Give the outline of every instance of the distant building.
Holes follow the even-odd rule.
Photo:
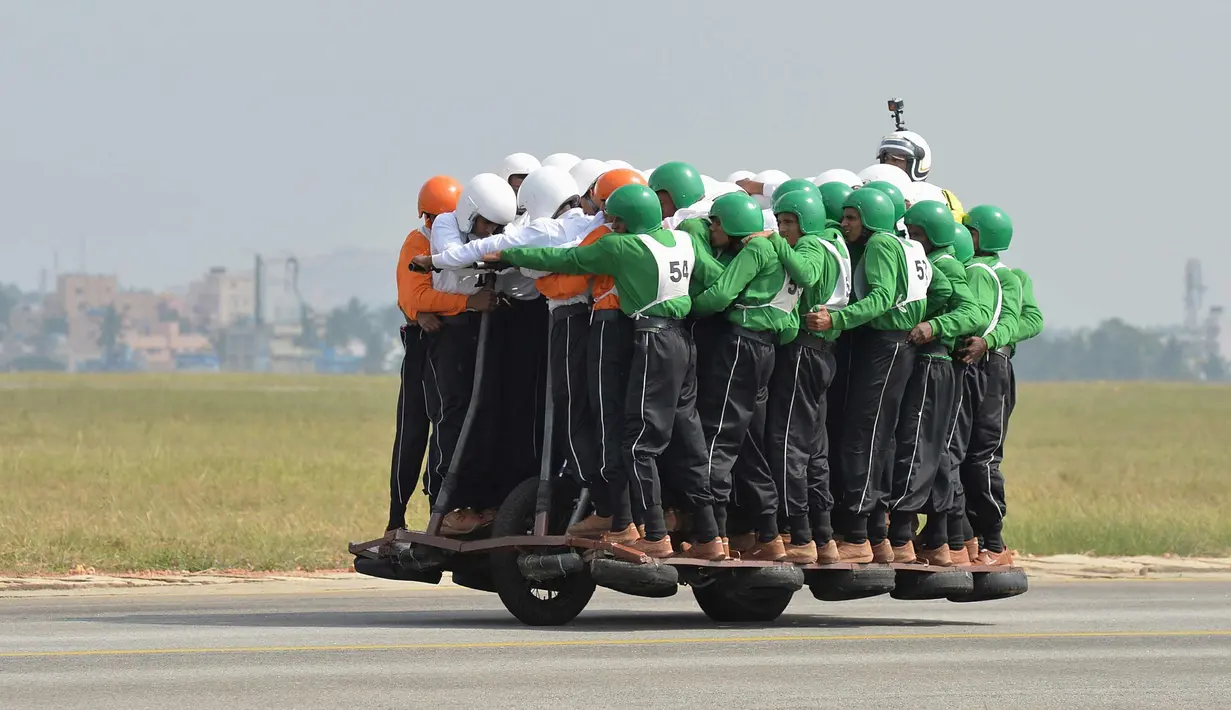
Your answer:
[[[252,272],[229,272],[223,267],[213,267],[202,279],[192,283],[184,300],[185,311],[180,314],[187,316],[194,326],[213,332],[253,317],[255,313],[255,284]]]
[[[58,277],[56,293],[48,302],[48,317],[63,316],[67,325],[68,367],[74,370],[77,363],[100,358],[102,353],[98,343],[101,333],[102,314],[110,306],[114,304],[119,290],[117,277],[113,275],[63,274]]]
[[[171,371],[177,369],[177,358],[184,355],[212,355],[213,348],[207,336],[199,333],[180,333],[178,322],[156,323],[150,331],[145,333],[127,332],[122,341],[128,346],[132,359],[143,369],[154,371]]]

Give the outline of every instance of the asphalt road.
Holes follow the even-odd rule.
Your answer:
[[[774,624],[714,624],[701,614],[686,589],[672,599],[644,600],[601,591],[579,618],[566,628],[538,629],[522,626],[508,615],[495,596],[461,589],[405,585],[365,591],[325,590],[270,593],[248,584],[223,591],[130,592],[88,596],[0,598],[0,708],[188,708],[511,708],[796,708],[813,707],[940,708],[1225,708],[1231,705],[1231,582],[1039,582],[1023,597],[987,603],[901,602],[887,598],[822,604],[803,590]]]

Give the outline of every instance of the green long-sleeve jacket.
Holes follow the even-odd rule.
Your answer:
[[[1037,336],[1042,332],[1044,325],[1043,316],[1034,297],[1032,280],[1024,270],[1015,267],[1011,272],[1017,276],[1021,286],[1020,295],[1020,311],[1017,329],[1014,336],[1013,345]]]
[[[1000,263],[998,256],[992,254],[973,257],[966,268],[968,282],[975,298],[988,307],[993,315],[982,329],[971,334],[983,336],[990,350],[1012,344],[1017,330],[1021,303],[1021,288],[1019,279],[1006,267]],[[980,271],[991,278],[987,280],[975,273]]]
[[[693,242],[696,262],[690,283],[690,296],[695,298],[714,284],[722,274],[726,264],[730,261],[731,257],[722,253],[716,253],[710,241],[708,220],[698,217],[682,220],[676,229],[690,235]]]
[[[935,271],[944,273],[952,287],[952,295],[945,307],[937,313],[929,313],[927,317],[935,338],[944,343],[949,351],[953,350],[958,336],[981,332],[991,320],[993,307],[975,298],[967,279],[968,273],[965,267],[955,258],[952,247],[943,247],[928,253]],[[984,270],[979,269],[989,280],[990,276]]]
[[[781,344],[795,339],[799,328],[798,303],[800,287],[789,278],[773,246],[766,239],[754,238],[739,248],[721,275],[709,288],[693,299],[693,315],[704,317],[725,310],[727,321],[751,330],[776,333]]]
[[[881,232],[875,232],[867,239],[862,258],[856,270],[863,268],[867,291],[863,296],[843,309],[832,313],[833,328],[844,330],[849,330],[866,323],[873,329],[891,331],[910,330],[921,321],[925,313],[926,301],[918,301],[898,306],[907,294],[907,278],[905,253],[897,237]]]
[[[834,228],[826,228],[823,232],[802,234],[793,248],[783,237],[776,233],[768,239],[792,280],[804,289],[799,304],[800,317],[828,303],[838,287],[841,276],[841,265],[831,251],[823,245],[822,241],[829,243],[841,254],[849,258],[849,253],[840,232]],[[802,328],[799,333],[832,341],[837,339],[842,331],[836,327],[826,331],[810,331]],[[846,284],[848,298],[852,297]]]
[[[513,266],[562,274],[603,274],[612,276],[619,294],[620,308],[627,315],[632,315],[657,299],[659,272],[653,253],[641,241],[638,235],[618,233],[607,235],[588,246],[564,248],[512,248],[502,251],[502,259]],[[692,306],[691,297],[682,296],[658,304],[646,310],[642,315],[678,319],[686,318]],[[676,237],[672,231],[660,228],[651,231],[647,235],[665,246],[674,246]]]

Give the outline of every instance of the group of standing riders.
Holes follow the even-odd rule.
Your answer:
[[[552,466],[588,487],[593,507],[567,534],[621,543],[654,558],[740,559],[810,563],[913,563],[925,566],[1012,564],[1001,532],[1006,509],[1001,463],[1016,392],[1012,361],[1016,344],[1041,332],[1042,319],[1028,274],[1001,261],[1014,235],[1009,214],[988,203],[965,210],[953,194],[928,183],[932,154],[921,135],[900,129],[881,139],[875,164],[858,173],[835,168],[810,179],[791,179],[780,171],[736,172],[720,183],[679,160],[643,172],[624,162],[516,153],[506,157],[499,172],[478,174],[465,185],[441,175],[424,183],[417,204],[424,223],[405,240],[397,271],[399,304],[407,319],[387,531],[404,528],[407,501],[424,470],[424,492],[435,507],[447,473],[452,477],[440,535],[481,535],[510,489],[538,472],[546,397],[552,397]],[[482,358],[479,352],[481,315],[490,313]]]

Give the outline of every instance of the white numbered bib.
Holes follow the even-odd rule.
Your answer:
[[[839,268],[839,276],[832,293],[823,305],[830,310],[840,310],[849,304],[852,290],[852,266],[849,251],[842,239],[842,249],[825,239],[818,239],[822,246],[828,250],[838,262]]]
[[[900,311],[908,304],[926,300],[928,288],[932,278],[932,265],[921,245],[912,239],[896,237],[903,248],[907,270],[907,292],[904,299],[897,306]]]
[[[786,313],[792,313],[796,311],[803,290],[792,281],[784,268],[783,273],[784,281],[779,290],[768,303],[757,305],[751,305],[737,304],[736,308],[742,310],[748,310],[764,308],[774,308]]]
[[[683,231],[671,230],[676,245],[670,247],[663,245],[652,237],[644,234],[636,235],[651,253],[656,262],[658,281],[655,299],[634,313],[632,317],[637,318],[646,310],[664,302],[689,295],[689,285],[695,259],[691,236]]]
[[[1003,303],[1003,288],[999,278],[994,268],[980,262],[975,262],[966,266],[967,270],[978,267],[987,271],[992,277],[996,284],[997,290],[996,304],[994,309],[993,316],[988,326],[982,334],[981,337],[985,338],[996,328],[1002,311]]]
[[[921,246],[912,240],[894,235],[890,235],[897,241],[903,252],[907,288],[906,293],[892,306],[900,311],[905,311],[905,307],[911,303],[926,300],[928,287],[932,277],[932,266]],[[855,292],[858,298],[866,297],[868,290],[866,275],[865,262],[862,258],[855,270],[853,281]]]

